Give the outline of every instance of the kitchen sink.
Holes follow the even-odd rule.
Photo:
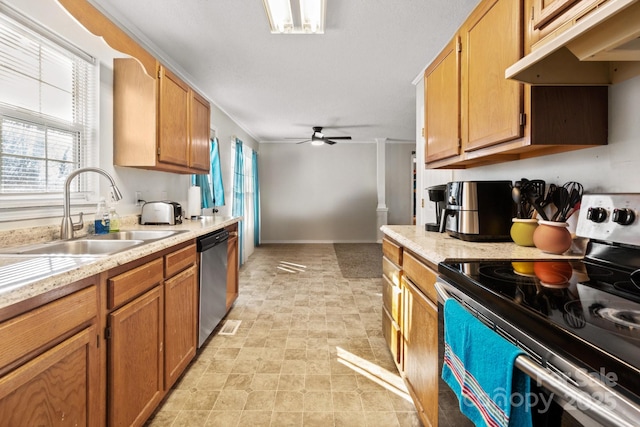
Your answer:
[[[185,232],[185,230],[131,230],[127,231],[122,231],[109,233],[107,234],[91,236],[92,240],[108,241],[119,240],[142,240],[146,242],[153,240],[157,240],[169,237],[181,233]]]
[[[16,248],[12,251],[2,251],[6,254],[23,255],[69,256],[84,256],[107,255],[131,248],[146,243],[142,240],[100,240],[80,239],[78,240],[58,241],[35,246],[31,246],[20,248]]]

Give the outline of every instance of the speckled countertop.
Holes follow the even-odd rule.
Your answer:
[[[122,227],[121,231],[130,230],[177,230],[182,232],[163,239],[149,242],[108,256],[98,257],[32,256],[19,256],[0,254],[0,309],[118,266],[178,244],[236,223],[243,218],[237,217],[208,216],[198,220],[186,220],[181,224],[173,226],[165,225],[144,226],[132,224]],[[15,230],[0,237],[0,247],[5,249],[18,243],[23,245],[27,242],[41,242],[40,234],[44,234],[42,230]],[[23,277],[18,283],[7,278],[17,276]],[[36,234],[30,239],[23,235],[31,233]]]
[[[452,237],[445,233],[431,232],[425,231],[424,226],[404,225],[386,225],[381,227],[381,231],[400,244],[435,265],[443,261],[473,261],[497,259],[522,260],[542,259],[581,259],[584,254],[584,242],[579,239],[574,241],[572,248],[562,256],[545,253],[534,247],[525,247],[519,246],[512,242],[475,242],[465,241]]]

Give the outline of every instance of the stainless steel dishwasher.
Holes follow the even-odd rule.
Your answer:
[[[230,233],[224,229],[197,238],[197,249],[199,253],[200,265],[199,283],[200,289],[199,318],[199,330],[198,349],[204,342],[226,314],[227,270],[227,241]]]

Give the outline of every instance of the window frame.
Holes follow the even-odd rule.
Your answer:
[[[0,4],[0,14],[24,28],[32,40],[40,45],[46,45],[48,49],[60,50],[86,62],[88,66],[86,74],[86,79],[83,83],[85,110],[79,113],[85,118],[81,122],[75,119],[70,122],[45,115],[37,112],[0,102],[0,127],[4,117],[61,130],[65,132],[78,132],[77,163],[73,169],[89,166],[97,166],[97,157],[99,148],[98,137],[100,81],[100,68],[95,58],[60,36],[41,26],[18,11],[5,4]],[[63,191],[54,192],[0,193],[0,222],[55,217],[62,217]],[[99,182],[95,174],[81,174],[74,179],[71,193],[71,213],[76,214],[83,208],[94,206]],[[75,92],[71,100],[76,110],[78,102]],[[71,71],[78,75],[74,64]]]

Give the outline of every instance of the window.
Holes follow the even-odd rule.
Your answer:
[[[11,210],[19,207],[22,214],[30,208],[32,218],[50,215],[61,216],[62,193],[66,178],[75,169],[91,165],[95,149],[94,134],[96,68],[94,59],[4,4],[0,11],[0,200],[2,204],[0,220],[12,220]],[[95,189],[96,179],[84,174],[73,180],[72,196],[76,201]]]

